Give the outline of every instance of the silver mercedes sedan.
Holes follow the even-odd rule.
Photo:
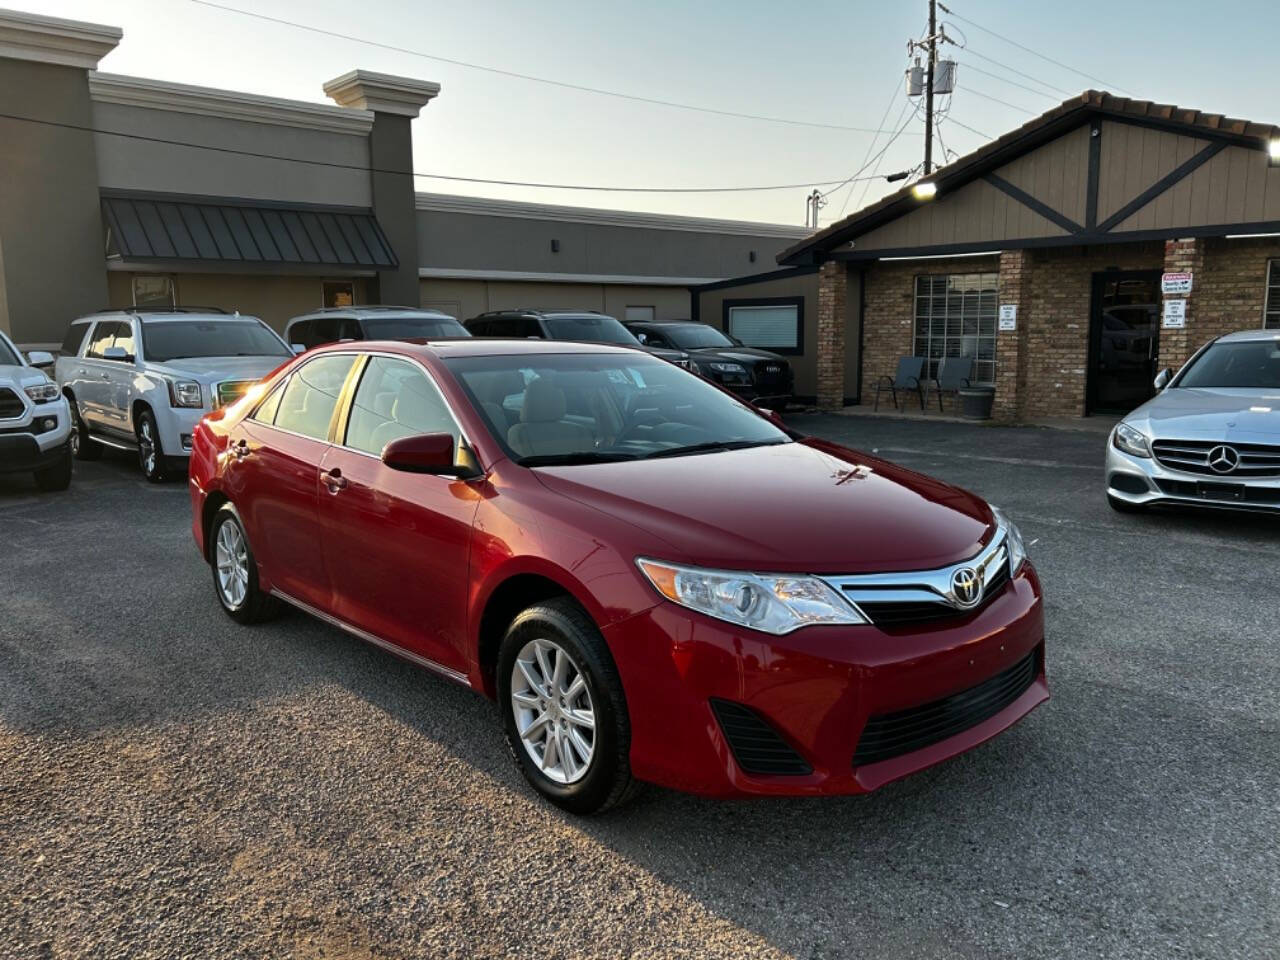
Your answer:
[[[1280,512],[1280,331],[1258,330],[1234,333],[1213,340],[1197,352],[1175,376],[1166,368],[1156,379],[1157,396],[1128,414],[1109,435],[1106,462],[1107,495],[1112,508],[1126,512],[1140,511],[1155,503]]]

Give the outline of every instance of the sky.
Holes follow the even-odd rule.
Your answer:
[[[124,40],[99,66],[105,71],[328,104],[321,84],[355,67],[439,82],[443,90],[414,123],[415,170],[421,173],[545,183],[638,187],[798,186],[776,191],[705,194],[586,192],[418,179],[419,191],[802,225],[810,184],[847,179],[872,161],[862,176],[908,170],[923,160],[923,123],[902,90],[907,40],[925,33],[927,0],[808,0],[804,3],[752,0],[613,2],[606,0],[454,0],[216,0],[223,4],[341,34],[325,36],[182,0],[2,0],[23,10],[122,27]],[[1280,122],[1274,91],[1275,49],[1280,12],[1270,0],[1195,2],[946,0],[954,14],[939,13],[959,67],[957,88],[938,131],[946,148],[963,155],[1089,87],[1265,122]],[[858,131],[735,118],[626,100],[504,76],[365,44],[362,40],[568,83],[727,111],[844,127],[906,127],[899,137]],[[853,182],[829,194],[820,225],[832,222],[896,188],[879,179]],[[987,31],[1060,62],[1051,63]]]

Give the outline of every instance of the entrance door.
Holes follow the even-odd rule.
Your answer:
[[[1154,395],[1153,383],[1159,351],[1160,271],[1110,271],[1093,275],[1087,398],[1087,413],[1127,413]]]

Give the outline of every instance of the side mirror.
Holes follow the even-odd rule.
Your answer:
[[[466,479],[480,474],[471,451],[464,447],[455,456],[455,444],[451,434],[440,433],[406,437],[387,443],[382,452],[381,459],[389,468],[405,472],[456,477],[460,479]]]
[[[27,355],[27,359],[29,364],[34,367],[46,367],[53,366],[55,362],[53,355],[45,351],[30,351]]]
[[[303,344],[297,343],[289,344],[295,356],[305,352],[307,348]]]
[[[103,359],[122,362],[131,362],[134,358],[124,348],[115,346],[104,348],[103,355]]]
[[[765,417],[779,427],[785,429],[785,425],[781,414],[775,409],[761,407],[757,406],[757,409],[761,415]]]
[[[647,334],[638,331],[635,335],[637,339],[640,344],[647,344],[649,341]]]
[[[1154,387],[1157,392],[1162,391],[1167,387],[1172,378],[1172,372],[1170,368],[1163,368],[1157,375],[1154,381]]]

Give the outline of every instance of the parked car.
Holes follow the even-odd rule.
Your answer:
[[[32,473],[39,488],[47,491],[66,490],[72,478],[72,463],[70,445],[70,411],[57,386],[40,367],[53,365],[54,357],[45,351],[32,351],[26,358],[4,332],[0,330],[0,473]]]
[[[686,321],[632,322],[625,325],[643,344],[653,347],[682,350],[688,353],[695,371],[725,387],[737,395],[764,405],[785,406],[793,394],[794,373],[784,357],[762,349],[749,347],[715,327],[704,323]]]
[[[634,347],[687,369],[690,362],[688,353],[682,350],[644,345],[614,317],[592,311],[556,310],[543,311],[522,309],[484,313],[466,321],[466,327],[474,336],[528,339],[541,339],[614,344]]]
[[[432,339],[451,337],[464,337],[472,335],[454,317],[436,310],[407,307],[374,305],[342,308],[327,308],[293,318],[286,326],[285,339],[296,350],[304,350],[327,343],[342,341]]]
[[[71,323],[56,365],[56,380],[72,411],[72,449],[79,460],[100,458],[103,446],[137,452],[143,474],[150,482],[160,482],[176,471],[184,474],[195,426],[202,415],[242,396],[256,381],[293,355],[284,341],[258,318],[200,307],[130,308],[84,316]]]
[[[1124,512],[1140,511],[1152,505],[1172,504],[1280,512],[1280,331],[1254,330],[1223,335],[1204,346],[1174,375],[1166,368],[1156,378],[1157,396],[1135,409],[1114,428],[1108,440],[1106,460],[1107,496],[1112,508]]]
[[[239,403],[206,416],[196,430],[190,475],[193,533],[222,609],[242,624],[263,619],[280,600],[497,700],[510,751],[534,789],[568,810],[587,814],[619,803],[639,780],[709,795],[863,793],[974,747],[1016,722],[1047,697],[1041,589],[1015,525],[979,497],[863,453],[786,431],[776,420],[695,375],[633,349],[599,344],[456,340],[429,344],[331,345],[299,356]],[[505,400],[519,394],[519,418],[508,423]]]

